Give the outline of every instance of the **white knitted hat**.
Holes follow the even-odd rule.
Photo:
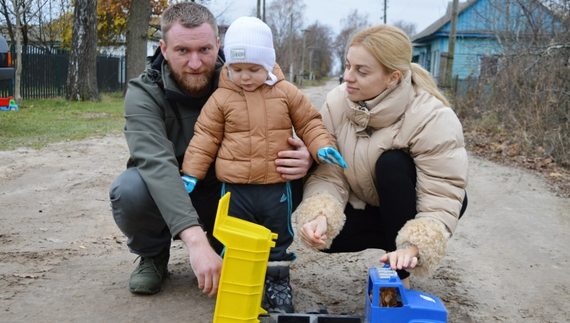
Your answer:
[[[225,35],[224,46],[224,53],[226,60],[226,64],[241,63],[251,63],[263,66],[269,73],[271,77],[276,58],[271,29],[264,22],[257,18],[253,17],[242,17],[235,20],[229,27]]]

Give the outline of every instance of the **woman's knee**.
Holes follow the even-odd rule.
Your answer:
[[[376,163],[376,175],[379,182],[389,182],[392,180],[401,181],[404,175],[406,177],[415,183],[416,175],[415,165],[412,157],[407,153],[401,150],[389,150],[382,153]]]
[[[468,198],[467,193],[465,190],[465,195],[460,212],[459,217],[460,218],[462,217],[465,212],[468,205]]]

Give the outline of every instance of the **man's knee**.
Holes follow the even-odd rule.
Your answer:
[[[112,210],[116,221],[118,217],[128,221],[128,218],[132,216],[137,216],[143,213],[148,212],[149,208],[155,207],[154,201],[152,198],[144,181],[136,169],[137,168],[129,168],[118,176],[112,184],[109,191]]]

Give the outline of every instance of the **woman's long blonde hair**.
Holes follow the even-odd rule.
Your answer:
[[[425,90],[443,102],[447,106],[449,106],[449,102],[439,90],[429,72],[416,63],[411,63],[412,55],[412,45],[408,36],[400,29],[396,27],[380,24],[361,31],[355,34],[351,40],[349,46],[363,46],[386,70],[390,74],[395,71],[400,71],[402,77],[406,74],[408,70],[412,70],[412,82]]]

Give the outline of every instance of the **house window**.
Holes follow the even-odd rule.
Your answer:
[[[439,73],[439,69],[438,67],[440,62],[439,57],[439,51],[435,51],[433,52],[432,53],[432,57],[430,71],[432,75],[432,76],[437,78]]]
[[[498,57],[496,56],[482,56],[481,58],[480,56],[479,69],[479,78],[486,79],[495,77],[497,73],[498,69]]]

